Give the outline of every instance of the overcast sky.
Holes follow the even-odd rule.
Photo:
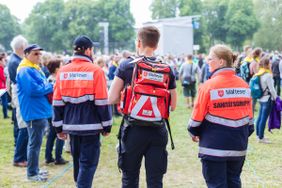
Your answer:
[[[0,4],[4,4],[7,5],[13,15],[14,15],[22,21],[26,18],[27,18],[34,5],[38,2],[42,2],[45,0],[0,0]],[[141,26],[142,22],[150,21],[150,15],[149,6],[152,0],[131,0],[131,12],[132,12],[136,22],[136,27]]]

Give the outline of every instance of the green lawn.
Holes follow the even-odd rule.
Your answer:
[[[164,187],[169,188],[193,188],[206,187],[201,172],[201,165],[200,161],[197,157],[197,144],[193,143],[188,135],[186,130],[188,119],[192,111],[185,108],[184,100],[180,88],[178,90],[179,98],[176,112],[171,113],[171,121],[173,136],[175,143],[176,149],[172,151],[169,143],[167,147],[169,152],[169,160],[168,171],[164,178]],[[72,164],[64,166],[46,166],[44,163],[45,139],[41,152],[41,158],[40,163],[42,168],[48,169],[50,174],[50,178],[48,182],[44,183],[31,183],[26,180],[26,169],[12,166],[14,149],[13,144],[13,128],[9,120],[0,119],[0,187],[55,187],[74,187],[72,175]],[[279,188],[282,187],[282,132],[276,130],[272,135],[266,131],[266,137],[270,138],[272,144],[266,145],[257,143],[254,135],[250,137],[249,151],[242,175],[242,179],[243,187],[259,187],[263,188],[267,187],[271,188],[275,187]],[[116,135],[118,130],[120,119],[115,119],[113,129],[111,135],[101,140],[102,143],[100,161],[93,184],[95,188],[112,188],[121,187],[121,175],[117,167],[117,156],[115,147],[117,143]],[[142,166],[140,181],[140,187],[146,187],[144,175],[144,169]],[[64,153],[66,159],[71,160],[71,155]]]

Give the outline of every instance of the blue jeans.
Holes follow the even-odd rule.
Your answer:
[[[256,123],[256,135],[260,138],[258,139],[263,139],[264,137],[264,132],[266,124],[266,122],[271,111],[272,106],[272,102],[270,98],[267,102],[260,102],[260,106],[259,113]]]
[[[56,132],[54,126],[53,128],[52,123],[50,119],[49,121],[49,132],[46,143],[45,158],[46,161],[50,161],[53,157],[52,156],[52,152],[55,140],[56,140],[55,158],[56,161],[58,161],[62,159],[62,152],[64,144],[64,141],[57,138]]]
[[[27,153],[28,137],[28,133],[27,128],[22,128],[20,129],[19,130],[16,145],[14,157],[14,162],[23,162],[27,161]]]
[[[4,118],[8,118],[8,93],[6,92],[1,96],[2,106],[3,108],[2,109]]]
[[[28,153],[27,158],[28,162],[27,171],[27,175],[28,177],[38,175],[39,171],[39,162],[40,150],[44,134],[44,130],[47,125],[48,127],[48,120],[46,119],[38,119],[40,120],[35,120],[27,122],[27,128],[29,137],[28,146]]]
[[[77,188],[91,188],[95,172],[97,168],[100,154],[100,136],[99,134],[97,135],[82,136],[76,135],[70,135],[71,151],[73,157],[74,171],[74,180],[77,184]]]

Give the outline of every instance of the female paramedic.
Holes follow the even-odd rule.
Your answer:
[[[245,81],[236,75],[232,65],[236,58],[230,48],[224,45],[216,45],[211,48],[207,60],[211,74],[210,79],[200,86],[198,93],[198,97],[193,108],[192,116],[188,124],[188,131],[194,142],[199,142],[199,157],[202,163],[202,172],[205,179],[206,183],[209,188],[234,188],[241,187],[241,183],[240,176],[246,155],[248,142],[248,138],[254,131],[253,121],[251,93],[248,85]]]

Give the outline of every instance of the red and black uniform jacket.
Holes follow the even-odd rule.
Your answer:
[[[54,88],[53,105],[54,112],[53,123],[58,133],[63,131],[63,132],[75,135],[91,135],[103,132],[111,132],[112,120],[111,108],[108,102],[107,86],[105,76],[103,70],[98,66],[93,64],[90,58],[83,56],[79,56],[75,55],[70,64],[62,67],[58,72]]]

